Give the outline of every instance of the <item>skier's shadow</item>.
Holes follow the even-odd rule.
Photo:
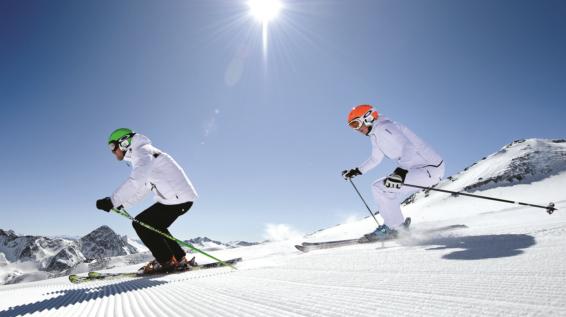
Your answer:
[[[140,278],[133,280],[125,281],[118,283],[84,288],[64,290],[46,293],[45,295],[54,295],[55,297],[37,302],[10,307],[6,310],[0,311],[0,317],[12,317],[39,312],[46,310],[57,309],[75,304],[132,291],[154,287],[168,283],[169,282],[155,280],[151,278]]]
[[[427,246],[437,246],[426,249],[432,250],[459,249],[442,256],[443,259],[458,260],[476,260],[492,258],[499,258],[515,256],[525,253],[522,249],[528,248],[536,244],[535,237],[525,234],[502,234],[498,235],[459,236],[442,237],[438,237],[419,242],[418,245]]]

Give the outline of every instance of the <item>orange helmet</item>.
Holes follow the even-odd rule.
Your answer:
[[[365,105],[360,105],[353,108],[350,112],[348,116],[348,124],[351,128],[356,129],[360,129],[363,125],[367,126],[371,126],[374,120],[378,119],[378,112],[374,110],[372,106],[364,104]]]

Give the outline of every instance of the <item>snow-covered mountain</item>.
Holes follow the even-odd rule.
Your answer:
[[[207,237],[197,237],[187,240],[183,240],[188,243],[189,243],[195,247],[206,251],[210,251],[226,249],[227,247],[226,245],[219,241],[213,240]]]
[[[199,237],[184,241],[191,244],[197,248],[207,251],[224,250],[222,249],[241,247],[246,246],[250,246],[259,244],[255,242],[237,241],[232,241],[225,243],[215,240],[213,240],[207,237]]]
[[[79,241],[80,249],[83,255],[88,258],[113,257],[137,253],[137,249],[133,246],[129,245],[127,236],[120,236],[113,231],[109,226],[102,226],[83,237]]]
[[[253,246],[261,243],[259,242],[252,242],[237,240],[233,241],[230,241],[225,244],[232,248]]]
[[[2,252],[0,252],[0,266],[4,266],[8,264],[8,262],[6,258],[4,253]]]
[[[41,269],[45,269],[50,266],[52,258],[65,249],[73,248],[77,244],[73,241],[59,238],[54,239],[38,236],[34,236],[28,235],[24,236],[20,236],[14,233],[16,232],[10,230],[6,231],[0,229],[0,252],[4,254],[4,257],[7,262],[28,261],[37,263]]]
[[[0,229],[0,284],[7,283],[13,283],[29,279],[40,279],[59,275],[74,269],[85,261],[91,263],[96,258],[98,267],[102,267],[101,263],[111,262],[105,258],[135,254],[141,251],[145,251],[141,245],[131,245],[127,236],[120,236],[107,226],[101,226],[78,240],[27,235],[21,236],[10,230],[7,231]]]
[[[447,190],[471,192],[482,191],[499,187],[506,187],[521,184],[530,184],[561,173],[566,171],[566,139],[524,139],[515,141],[505,146],[498,151],[474,163],[460,172],[443,180],[434,187]],[[430,191],[423,191],[409,198],[404,204],[412,203],[429,196]]]
[[[72,244],[62,249],[50,259],[49,264],[45,269],[46,271],[55,272],[59,272],[67,270],[74,267],[79,264],[86,260],[85,256],[81,252],[77,245]]]
[[[357,237],[375,228],[374,219],[367,218],[320,230],[306,237],[297,237],[290,240],[268,242],[244,248],[227,248],[210,253],[221,259],[244,257],[236,272],[228,268],[196,271],[149,278],[129,278],[93,282],[89,284],[70,285],[66,277],[28,283],[0,286],[0,316],[48,315],[59,316],[222,316],[503,316],[566,316],[566,249],[563,244],[566,237],[566,171],[560,169],[560,158],[551,170],[542,168],[546,162],[531,155],[520,163],[533,166],[540,178],[528,181],[523,173],[520,182],[515,176],[511,185],[492,187],[487,183],[474,189],[476,194],[544,204],[553,201],[558,209],[552,216],[536,208],[431,192],[402,207],[404,213],[414,218],[409,236],[399,240],[302,253],[293,248],[296,243]],[[548,140],[527,140],[512,145],[503,153],[492,155],[440,184],[448,189],[461,190],[489,177],[511,173],[515,168],[509,168],[520,154],[516,150],[529,143],[541,145],[539,154],[554,157],[554,152],[561,143]],[[442,227],[457,225],[456,230],[425,234],[421,229]],[[138,265],[112,268],[109,272],[126,272],[136,270]],[[210,261],[201,254],[195,254],[198,263]],[[532,145],[521,153],[535,151]],[[502,180],[494,184],[506,185]]]

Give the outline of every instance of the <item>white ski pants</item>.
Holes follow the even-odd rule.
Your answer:
[[[375,181],[372,185],[372,191],[374,198],[378,205],[380,214],[384,220],[384,224],[391,228],[396,228],[404,222],[404,217],[401,211],[400,205],[402,201],[412,194],[418,192],[420,189],[404,186],[399,189],[392,189],[384,187],[384,181],[386,176]],[[445,164],[442,162],[438,167],[432,166],[410,169],[406,176],[405,183],[428,187],[437,184],[443,178],[445,171]]]

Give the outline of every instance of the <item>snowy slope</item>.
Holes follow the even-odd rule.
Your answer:
[[[463,190],[470,192],[477,190],[485,190],[490,188],[532,183],[560,173],[566,171],[566,140],[562,139],[553,140],[541,139],[525,139],[515,141],[505,146],[497,152],[484,158],[468,167],[461,172],[444,180],[439,186],[444,187],[450,186],[453,190]]]
[[[473,315],[478,316],[566,316],[566,310],[566,211],[566,173],[561,171],[542,178],[509,186],[478,188],[476,194],[498,196],[544,204],[554,200],[560,210],[549,216],[544,210],[470,198],[431,194],[403,207],[404,212],[414,218],[414,234],[401,240],[301,253],[292,247],[303,240],[271,242],[258,245],[216,251],[211,253],[221,258],[245,257],[237,271],[224,268],[158,277],[95,282],[91,284],[72,285],[64,277],[48,280],[0,287],[0,317],[28,315],[35,316],[427,316]],[[373,219],[367,219],[322,230],[304,238],[311,241],[358,236],[374,228]],[[468,228],[425,234],[423,229],[463,223]],[[444,185],[453,190],[468,185],[451,183]],[[118,271],[136,270],[136,265],[111,269]],[[508,156],[499,167],[508,166],[514,156]],[[462,172],[457,179],[463,179],[469,174]],[[197,255],[197,260],[204,262],[205,258]]]
[[[128,237],[127,239],[127,243],[131,246],[136,249],[136,251],[140,253],[143,252],[147,252],[150,250],[140,241],[142,240],[134,239]]]
[[[453,191],[475,192],[479,190],[484,191],[495,188],[504,190],[495,192],[506,192],[505,187],[531,184],[566,172],[566,140],[526,139],[528,140],[518,140],[504,147],[497,152],[484,158],[468,167],[461,172],[448,177],[435,187]],[[426,198],[426,204],[433,204],[446,198],[446,194],[428,191],[421,191],[408,200],[409,204],[415,203]],[[554,191],[555,195],[561,188],[548,188]],[[500,208],[506,208],[503,204]],[[518,192],[514,188],[513,192]]]

